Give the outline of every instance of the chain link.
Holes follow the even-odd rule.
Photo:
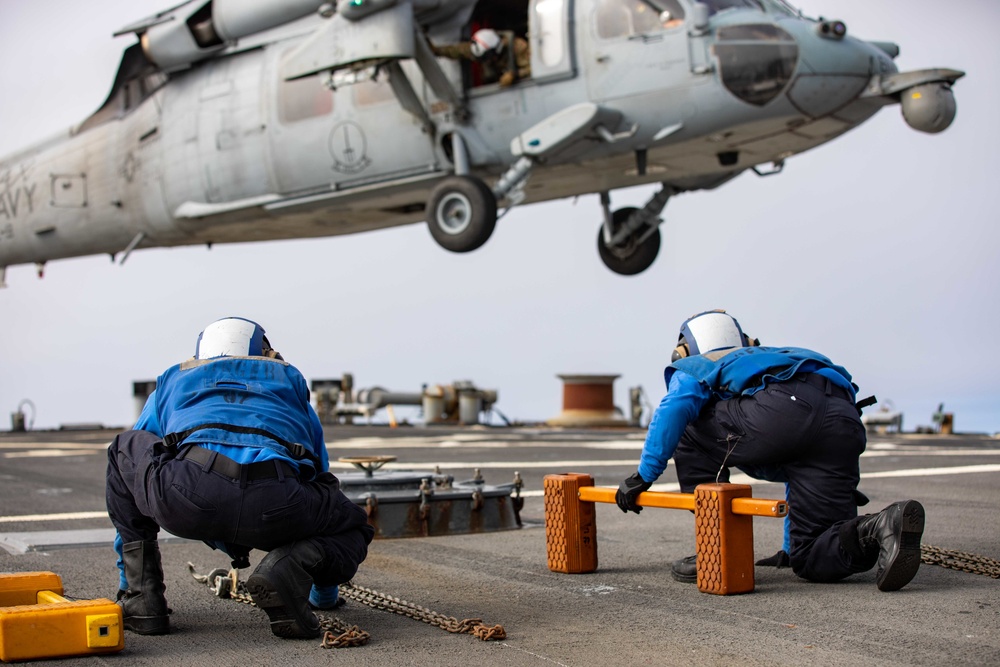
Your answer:
[[[348,582],[340,586],[340,596],[373,608],[405,616],[443,629],[451,633],[470,634],[483,641],[506,639],[506,632],[502,625],[485,625],[480,618],[456,619],[425,608],[419,605]],[[921,563],[987,576],[996,579],[1000,578],[1000,561],[969,553],[921,544]],[[206,575],[197,575],[194,565],[189,562],[188,567],[194,579],[207,585],[216,596],[252,606],[256,606],[244,583],[238,579],[236,570],[216,569]],[[370,634],[355,625],[349,625],[338,617],[317,613],[323,635],[321,648],[340,648],[366,645],[370,639]]]
[[[484,625],[481,618],[474,618],[459,620],[427,609],[423,607],[349,582],[340,588],[340,595],[370,607],[406,616],[443,629],[449,632],[470,634],[484,641],[506,639],[506,633],[502,625]]]
[[[338,587],[341,598],[350,599],[370,607],[406,616],[441,628],[449,632],[470,634],[483,641],[506,639],[506,633],[502,625],[485,626],[479,618],[465,619],[461,621],[427,609],[421,606],[348,582]],[[257,607],[242,581],[238,581],[237,570],[216,569],[206,575],[197,574],[194,565],[189,562],[187,567],[195,580],[206,585],[218,597]],[[321,648],[340,648],[365,645],[370,639],[370,634],[355,625],[349,625],[338,617],[317,613],[323,635]]]
[[[206,575],[197,574],[194,565],[188,562],[189,571],[197,582],[206,584],[217,597],[224,599],[231,599],[239,603],[257,607],[242,581],[238,580],[238,570],[216,569]],[[370,634],[357,626],[348,624],[338,617],[320,613],[316,613],[323,634],[320,646],[324,648],[341,648],[365,645],[370,639]]]
[[[988,576],[995,579],[1000,578],[1000,561],[982,556],[959,551],[945,549],[929,545],[921,544],[921,563],[937,565],[950,569]]]

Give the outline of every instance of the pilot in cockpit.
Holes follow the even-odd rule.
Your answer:
[[[485,28],[476,31],[468,42],[446,45],[431,45],[435,55],[457,60],[464,59],[478,64],[481,68],[481,80],[478,85],[496,83],[503,87],[509,86],[521,79],[530,77],[530,46],[526,40],[509,31],[501,31]]]

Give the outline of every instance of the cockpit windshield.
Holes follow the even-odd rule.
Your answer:
[[[785,0],[761,0],[768,10],[777,13],[781,13],[797,17],[801,16],[802,13]]]
[[[700,0],[709,7],[710,14],[714,14],[733,9],[751,9],[761,11],[765,9],[759,0]]]

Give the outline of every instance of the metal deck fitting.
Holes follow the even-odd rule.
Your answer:
[[[783,518],[789,512],[785,500],[754,499],[749,484],[700,484],[693,494],[653,492],[640,493],[637,500],[639,506],[691,510],[695,512],[697,567],[697,585],[701,592],[724,595],[752,592],[754,588],[753,533],[752,516]],[[593,487],[593,476],[580,473],[568,473],[560,475],[547,475],[544,479],[545,517],[548,566],[551,571],[567,573],[589,573],[597,570],[596,502],[615,504],[616,488]]]
[[[342,489],[349,499],[366,509],[370,523],[376,530],[375,538],[417,537],[488,532],[515,529],[521,526],[520,511],[524,503],[519,492],[523,484],[517,472],[513,482],[496,486],[487,486],[477,468],[474,479],[457,482],[449,475],[416,471],[379,470],[384,464],[396,459],[392,456],[371,456],[367,457],[345,457],[338,460],[354,465],[362,472],[338,474]]]

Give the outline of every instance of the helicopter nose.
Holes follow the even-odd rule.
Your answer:
[[[814,118],[829,114],[856,99],[863,91],[876,69],[881,72],[896,71],[889,55],[873,46],[847,36],[848,28],[842,21],[820,21],[816,23],[800,25],[796,35],[800,50],[799,68],[786,96],[798,110]]]
[[[824,21],[787,20],[778,25],[767,23],[741,24],[720,27],[717,32],[717,43],[713,46],[718,62],[721,81],[728,91],[745,102],[758,106],[764,106],[784,93],[799,111],[811,117],[823,116],[851,102],[862,92],[873,74],[876,62],[880,72],[895,71],[890,58],[884,51],[876,55],[877,48],[848,36],[848,27],[841,21]]]

